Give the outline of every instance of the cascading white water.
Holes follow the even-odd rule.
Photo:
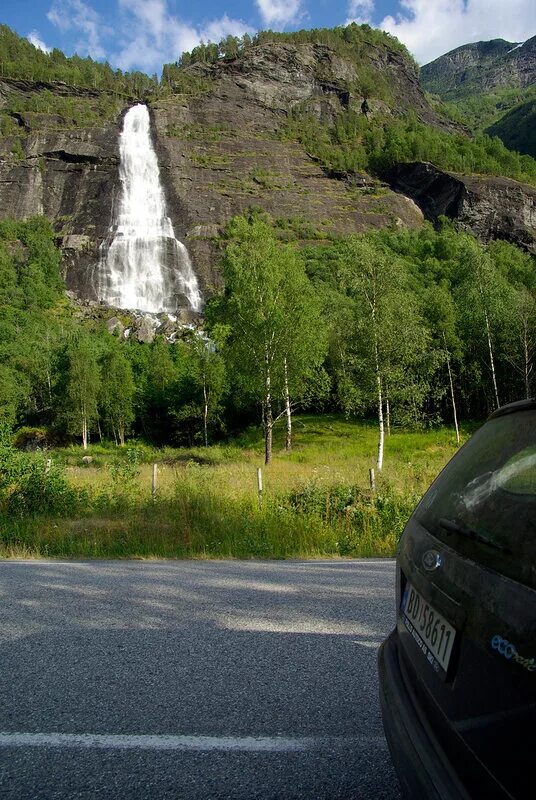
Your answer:
[[[186,298],[192,311],[199,311],[202,306],[202,297],[186,248],[175,236],[172,223],[167,214],[164,194],[160,181],[157,157],[151,139],[149,114],[146,105],[136,104],[126,113],[119,142],[121,195],[117,211],[112,222],[109,239],[102,245],[97,277],[97,292],[99,299],[114,307],[157,313],[178,311],[181,295]]]

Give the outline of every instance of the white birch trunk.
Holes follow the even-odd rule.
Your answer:
[[[450,390],[453,413],[453,417],[456,435],[457,446],[460,446],[460,438],[457,414],[457,409],[455,399],[453,379],[450,362],[450,357],[447,345],[445,333],[443,331],[443,339],[445,350],[447,367],[448,371]]]
[[[286,420],[286,437],[285,450],[290,451],[292,447],[292,419],[290,398],[288,378],[288,369],[287,360],[285,357],[284,362],[284,396]]]
[[[204,380],[203,385],[203,395],[204,399],[203,412],[203,421],[204,439],[204,443],[205,447],[208,447],[208,397],[206,383]]]
[[[384,430],[383,404],[381,378],[379,371],[377,371],[378,403],[378,412],[379,434],[378,444],[377,465],[378,470],[381,471],[383,466],[384,450],[384,439],[385,435]]]
[[[273,423],[271,388],[271,372],[268,351],[265,349],[265,389],[264,412],[265,434],[265,464],[270,464],[272,457],[272,445]]]
[[[490,360],[490,364],[496,407],[499,408],[500,406],[496,376],[491,334],[491,326],[490,326],[488,310],[485,297],[481,273],[479,269],[478,275],[479,289],[481,297],[485,321],[488,347]]]
[[[491,372],[496,405],[498,409],[500,406],[498,391],[495,368],[491,336],[491,332],[488,314],[486,308],[484,311],[485,317],[487,337],[489,351]]]
[[[447,352],[447,364],[449,379],[451,398],[452,405],[453,411],[453,417],[456,435],[456,439],[458,447],[460,444],[460,438],[458,422],[457,417],[457,411],[455,399],[454,390],[453,380],[450,363],[450,359]]]
[[[525,318],[523,328],[523,342],[524,364],[524,373],[525,395],[526,399],[530,399],[530,377],[532,370],[530,351],[529,339],[527,327],[527,321]]]
[[[383,466],[384,450],[384,441],[385,437],[384,426],[383,403],[382,390],[382,382],[379,361],[378,344],[376,334],[374,330],[375,369],[376,373],[377,391],[378,413],[379,437],[378,442],[377,465],[378,470],[381,471]]]

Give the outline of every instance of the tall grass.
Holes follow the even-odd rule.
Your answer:
[[[334,416],[316,417],[303,416],[297,420],[294,450],[286,454],[282,449],[282,433],[276,434],[274,463],[264,470],[264,492],[261,501],[256,492],[256,468],[262,464],[262,436],[252,429],[229,446],[161,451],[136,446],[123,449],[95,445],[88,453],[95,459],[88,467],[81,464],[82,451],[71,448],[50,454],[55,464],[62,464],[73,494],[72,513],[38,512],[12,511],[4,501],[0,509],[0,557],[155,558],[304,558],[348,556],[393,556],[401,531],[419,496],[455,450],[454,436],[446,429],[429,432],[397,432],[387,439],[386,465],[373,493],[368,485],[368,469],[373,463],[377,435],[372,425],[350,422]],[[155,499],[151,495],[151,461],[159,461],[158,491]]]

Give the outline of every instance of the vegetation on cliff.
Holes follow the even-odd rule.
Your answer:
[[[514,107],[487,129],[490,135],[499,137],[507,146],[522,153],[526,153],[536,159],[536,86],[530,90],[530,99]],[[529,97],[529,91],[526,96]]]
[[[50,53],[46,53],[32,45],[26,38],[19,36],[5,25],[0,25],[0,77],[37,82],[63,82],[72,86],[85,87],[121,93],[129,96],[139,97],[145,90],[157,85],[156,76],[150,77],[141,72],[123,73],[120,69],[114,70],[107,62],[103,63],[94,60],[90,57],[82,58],[75,54],[68,58],[63,52],[55,48]]]
[[[281,137],[300,141],[309,153],[329,171],[338,172],[363,171],[381,175],[400,162],[427,161],[442,169],[463,173],[499,175],[534,184],[536,180],[536,160],[508,149],[498,138],[481,133],[471,138],[462,134],[447,133],[418,121],[415,116],[409,115],[401,119],[386,115],[368,115],[352,111],[344,112],[332,125],[321,121],[299,109],[294,110],[287,124],[281,131]]]
[[[417,69],[405,47],[387,33],[353,23],[345,27],[281,33],[268,31],[240,38],[228,36],[219,43],[201,44],[172,64],[164,64],[161,82],[140,73],[124,73],[89,58],[67,57],[57,49],[45,54],[4,26],[0,26],[0,76],[33,81],[35,85],[30,93],[22,93],[16,85],[9,86],[0,116],[0,135],[24,135],[26,131],[44,126],[56,129],[98,125],[117,116],[126,99],[147,93],[155,100],[172,92],[196,97],[212,90],[214,81],[210,74],[192,69],[193,65],[235,62],[249,52],[271,44],[290,44],[299,49],[302,45],[320,44],[329,47],[333,54],[349,63],[355,72],[355,81],[338,81],[338,90],[347,92],[349,100],[334,120],[313,114],[307,103],[294,105],[280,132],[282,138],[298,140],[327,169],[335,172],[366,171],[379,175],[399,161],[430,161],[440,168],[460,172],[502,175],[530,183],[536,183],[536,160],[506,148],[499,138],[482,133],[483,121],[494,121],[482,107],[488,108],[492,99],[468,96],[465,107],[446,111],[456,120],[473,126],[476,134],[472,137],[423,122],[416,114],[393,99],[399,96],[402,85],[395,88],[396,74],[386,69],[382,59],[386,53],[396,53],[407,73],[403,80],[417,82]],[[97,90],[95,96],[54,91],[54,81]],[[496,107],[504,103],[505,93],[517,91],[509,88],[497,90]],[[506,132],[512,126],[506,119],[498,132]],[[519,123],[519,110],[512,122]],[[524,125],[530,140],[530,125]],[[525,136],[516,139],[524,146]]]
[[[468,173],[501,175],[530,183],[536,183],[536,162],[528,155],[521,155],[507,148],[497,136],[490,136],[475,125],[472,137],[462,128],[478,112],[467,107],[468,120],[447,105],[432,103],[442,113],[461,125],[450,132],[440,126],[425,122],[412,110],[395,98],[400,96],[400,86],[394,88],[398,77],[390,73],[378,59],[378,52],[389,51],[398,53],[407,69],[406,82],[413,73],[416,81],[417,69],[405,48],[388,34],[368,27],[352,24],[346,27],[285,33],[261,32],[252,38],[247,35],[240,39],[228,37],[219,43],[202,44],[182,56],[176,63],[164,65],[161,87],[187,94],[210,91],[210,73],[192,71],[192,65],[233,62],[246,56],[253,49],[274,43],[296,45],[298,56],[301,45],[320,44],[328,46],[332,52],[356,68],[355,81],[340,80],[339,89],[348,92],[348,101],[333,120],[311,111],[309,101],[295,104],[289,110],[288,121],[280,130],[280,137],[298,141],[328,170],[334,172],[363,171],[381,175],[398,162],[429,161],[442,169]]]
[[[218,43],[202,43],[190,51],[184,52],[175,64],[164,64],[164,74],[172,67],[182,67],[197,63],[215,63],[219,60],[230,60],[239,56],[251,47],[269,42],[299,44],[325,44],[339,55],[357,64],[361,64],[363,49],[370,47],[383,47],[401,54],[416,67],[414,60],[405,46],[397,39],[386,32],[371,27],[367,24],[361,25],[352,23],[347,26],[340,26],[330,29],[306,29],[290,32],[260,31],[252,37],[248,33],[241,37],[228,36]]]

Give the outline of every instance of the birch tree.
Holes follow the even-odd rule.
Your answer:
[[[190,384],[192,390],[189,405],[191,412],[202,424],[202,439],[205,447],[209,446],[209,429],[215,425],[220,418],[223,398],[227,388],[225,365],[223,358],[216,348],[215,342],[200,334],[196,333],[188,343],[184,345],[186,358],[186,369],[183,382]],[[216,339],[223,339],[216,330]]]
[[[265,463],[269,464],[272,457],[273,428],[282,400],[287,421],[287,447],[291,444],[293,399],[303,394],[305,385],[322,359],[321,350],[314,341],[315,327],[317,340],[322,341],[319,306],[315,305],[313,291],[310,287],[302,260],[291,246],[282,244],[263,220],[255,218],[236,217],[227,229],[230,240],[224,259],[225,294],[213,307],[212,316],[228,325],[229,334],[226,351],[233,377],[261,405],[265,440]]]
[[[117,444],[124,446],[126,436],[129,431],[134,419],[133,399],[135,390],[132,369],[129,361],[124,352],[124,347],[112,339],[113,344],[111,348],[104,356],[102,360],[102,376],[100,390],[100,404],[104,421]]]
[[[509,307],[510,324],[509,339],[505,352],[505,357],[507,361],[521,378],[524,397],[528,400],[532,395],[532,384],[535,370],[534,363],[536,355],[536,297],[527,289],[523,287],[516,290],[513,301]]]
[[[340,255],[338,275],[341,288],[354,300],[353,323],[350,333],[353,351],[353,378],[361,386],[361,403],[374,396],[378,429],[378,439],[376,463],[379,470],[383,469],[385,434],[385,384],[389,384],[390,398],[401,405],[409,406],[417,417],[429,386],[420,373],[429,349],[430,338],[419,314],[415,297],[407,286],[407,274],[404,263],[392,254],[386,252],[372,240],[353,235],[346,240]]]
[[[461,359],[462,345],[457,331],[456,308],[451,292],[443,285],[439,286],[436,285],[425,290],[422,295],[424,313],[430,327],[434,342],[446,370],[448,381],[448,395],[449,393],[457,445],[460,446],[460,437],[458,411],[455,389],[455,364]]]
[[[81,435],[84,451],[88,446],[90,432],[98,419],[98,402],[100,386],[100,372],[94,345],[89,335],[79,331],[69,344],[66,353],[67,369],[64,406],[68,432]]]
[[[467,353],[481,353],[481,357],[489,371],[494,407],[498,408],[501,403],[501,394],[498,373],[498,365],[501,361],[502,347],[509,325],[509,309],[514,301],[514,293],[513,288],[497,269],[489,255],[473,240],[465,236],[465,278],[458,288],[458,306],[465,330],[465,349]]]

